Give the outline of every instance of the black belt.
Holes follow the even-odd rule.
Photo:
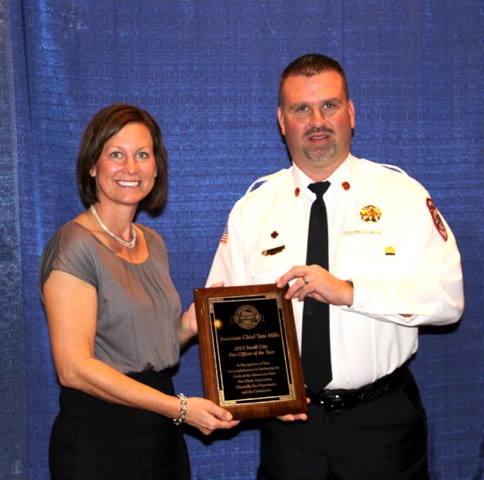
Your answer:
[[[406,365],[398,368],[390,374],[377,380],[373,383],[354,390],[322,390],[319,394],[315,394],[311,389],[306,388],[306,396],[311,399],[311,403],[316,405],[329,412],[337,412],[356,407],[363,404],[380,397],[402,386],[408,378],[410,373]]]

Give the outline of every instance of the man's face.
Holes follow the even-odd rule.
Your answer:
[[[297,75],[289,76],[284,83],[282,93],[283,104],[278,109],[278,118],[281,130],[286,139],[286,143],[294,163],[309,176],[319,181],[327,178],[347,157],[350,150],[352,131],[355,125],[353,103],[346,98],[343,81],[340,75],[333,70],[308,77]]]

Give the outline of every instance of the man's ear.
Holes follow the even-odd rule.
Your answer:
[[[277,112],[278,120],[282,135],[284,135],[285,137],[285,135],[284,114],[282,110],[281,106],[279,106]]]

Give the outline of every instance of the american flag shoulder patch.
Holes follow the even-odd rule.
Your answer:
[[[228,244],[228,225],[226,225],[224,229],[220,239],[220,243],[226,244],[227,242]]]

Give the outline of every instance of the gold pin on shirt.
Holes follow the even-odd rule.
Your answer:
[[[285,249],[285,245],[283,245],[277,247],[265,250],[264,250],[261,252],[263,256],[271,256],[277,254],[281,252]]]
[[[379,221],[382,215],[382,214],[381,210],[377,207],[373,205],[367,205],[360,210],[360,214],[361,218],[364,222],[372,222],[374,223]]]

